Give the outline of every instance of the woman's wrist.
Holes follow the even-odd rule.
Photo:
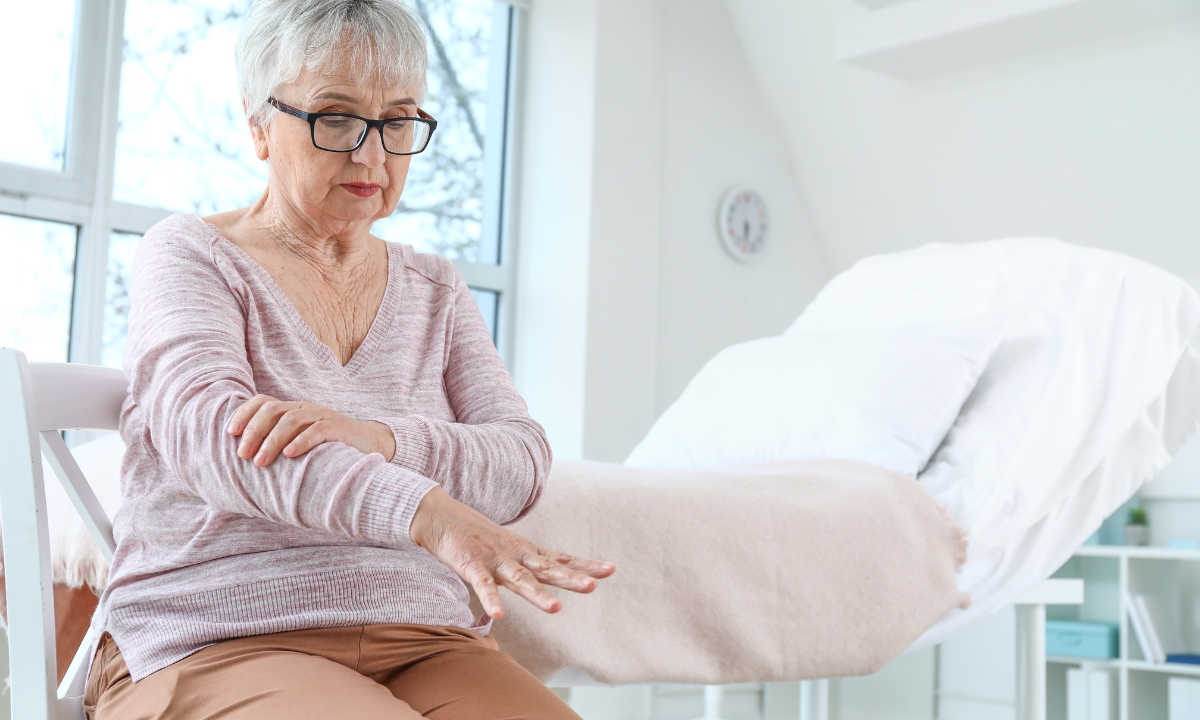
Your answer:
[[[367,427],[368,431],[375,440],[374,445],[376,451],[383,455],[386,461],[391,462],[395,455],[397,449],[395,437],[391,428],[387,425],[381,422],[373,420],[369,420],[364,423]]]
[[[409,532],[410,539],[417,545],[427,550],[430,548],[430,542],[443,506],[446,500],[453,500],[441,487],[433,487],[422,498],[410,521]]]

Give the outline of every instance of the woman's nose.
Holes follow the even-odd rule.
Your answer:
[[[360,147],[351,153],[351,160],[366,167],[373,168],[381,166],[386,158],[386,152],[383,147],[382,140],[382,128],[370,128]]]

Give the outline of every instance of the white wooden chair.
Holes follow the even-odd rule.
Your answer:
[[[57,670],[51,564],[46,501],[41,456],[43,452],[109,564],[115,550],[112,525],[60,434],[61,430],[117,430],[120,409],[127,394],[127,379],[121,370],[77,364],[28,362],[21,351],[0,347],[0,520],[3,524],[4,566],[7,596],[12,718],[23,720],[84,720],[82,698],[93,639],[90,632],[79,648],[61,684],[55,689]]]

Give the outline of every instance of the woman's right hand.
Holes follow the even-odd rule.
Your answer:
[[[434,488],[425,495],[418,507],[410,527],[410,538],[455,572],[473,587],[487,615],[499,619],[504,611],[498,589],[501,585],[518,594],[545,612],[554,613],[561,609],[561,602],[545,589],[546,584],[581,593],[589,593],[597,587],[597,580],[615,573],[615,563],[581,559],[567,554],[545,550],[453,498],[440,488]]]

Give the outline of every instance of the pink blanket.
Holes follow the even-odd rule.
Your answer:
[[[913,479],[865,463],[837,460],[806,460],[721,470],[647,470],[590,462],[557,461],[541,505],[513,528],[549,548],[617,562],[618,572],[590,596],[561,592],[562,612],[548,616],[511,594],[505,594],[507,615],[492,630],[502,647],[539,678],[546,679],[571,666],[604,683],[664,682],[715,683],[791,680],[865,674],[881,669],[949,610],[970,603],[955,585],[954,573],[967,554],[964,533]]]

